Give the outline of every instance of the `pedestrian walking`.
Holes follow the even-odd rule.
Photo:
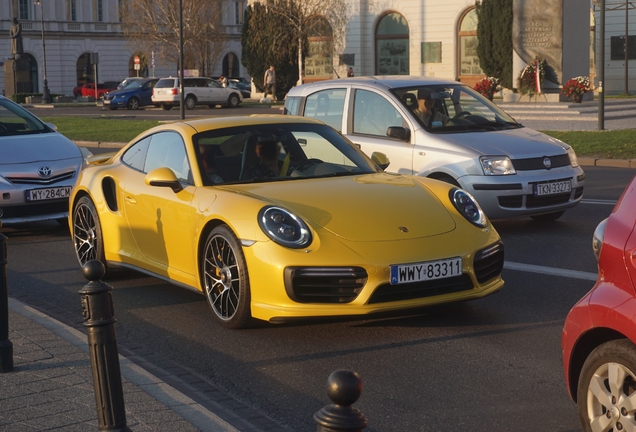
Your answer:
[[[276,89],[276,82],[275,67],[272,65],[270,65],[269,69],[267,69],[264,75],[264,84],[265,90],[263,98],[266,98],[268,94],[271,94],[274,102],[277,102]]]
[[[227,86],[228,88],[228,81],[226,77],[222,75],[219,79],[221,83],[222,87],[226,88]]]

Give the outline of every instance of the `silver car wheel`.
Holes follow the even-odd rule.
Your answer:
[[[221,324],[229,328],[236,328],[245,327],[249,322],[251,318],[249,311],[249,290],[246,270],[240,244],[229,228],[221,226],[214,229],[210,234],[205,244],[202,264],[204,289],[208,302]]]

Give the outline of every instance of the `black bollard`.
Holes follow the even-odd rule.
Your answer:
[[[13,370],[13,346],[9,338],[8,305],[7,265],[7,250],[6,241],[7,237],[0,233],[0,373],[9,372]]]
[[[84,264],[83,269],[84,276],[90,281],[78,292],[82,297],[82,310],[88,334],[88,342],[91,361],[97,411],[100,431],[130,431],[126,424],[126,420],[121,376],[114,325],[115,321],[111,286],[101,281],[105,273],[104,265],[95,259]]]
[[[317,432],[360,432],[367,426],[368,422],[364,415],[358,410],[350,406],[357,401],[361,394],[362,386],[362,381],[360,377],[356,372],[345,370],[336,370],[329,376],[328,381],[327,394],[334,404],[325,406],[321,410],[314,414],[314,419],[317,424]]]

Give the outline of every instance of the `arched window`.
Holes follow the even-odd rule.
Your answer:
[[[229,53],[224,56],[222,66],[222,74],[227,77],[232,78],[236,78],[240,77],[240,68],[239,70],[240,65],[238,57],[234,53]]]
[[[94,83],[95,79],[94,66],[90,62],[90,53],[82,53],[78,59],[76,65],[76,77],[78,86],[88,83]]]
[[[478,20],[477,13],[475,8],[471,8],[466,11],[460,20],[458,30],[458,77],[460,81],[472,86],[485,76],[480,66],[477,51],[477,26]]]
[[[333,51],[333,29],[329,22],[323,17],[314,17],[311,29],[308,36],[309,49],[305,61],[305,75],[304,82],[311,82],[333,78],[333,65],[332,61]]]
[[[409,63],[409,28],[406,19],[399,13],[392,12],[384,15],[378,22],[375,34],[376,56],[376,62],[375,73],[381,75],[408,75],[410,70]]]

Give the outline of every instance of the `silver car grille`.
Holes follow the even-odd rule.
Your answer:
[[[70,171],[46,179],[38,177],[4,177],[5,179],[14,184],[23,184],[44,185],[48,185],[56,183],[62,181],[74,178],[75,176],[75,171]]]

